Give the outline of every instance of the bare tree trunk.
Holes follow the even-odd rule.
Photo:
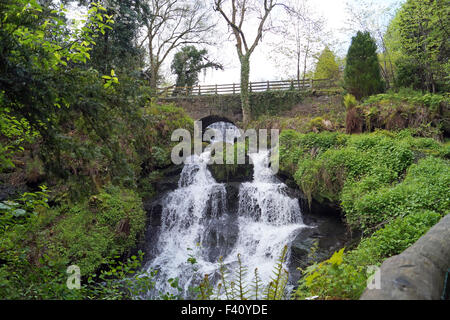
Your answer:
[[[308,44],[305,50],[304,60],[304,64],[303,79],[303,85],[304,85],[306,78],[307,62],[307,60],[309,52],[309,41],[308,39]]]

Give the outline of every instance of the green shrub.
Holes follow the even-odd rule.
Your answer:
[[[348,94],[344,96],[344,101],[343,101],[345,106],[347,110],[351,109],[357,105],[357,101],[355,97],[353,95],[349,94]]]
[[[10,299],[69,298],[75,294],[66,288],[65,279],[67,279],[66,268],[72,264],[80,266],[82,276],[87,276],[96,271],[104,264],[114,257],[122,255],[135,245],[138,236],[145,226],[145,213],[142,207],[142,201],[134,191],[111,186],[87,200],[81,203],[48,209],[41,208],[36,215],[31,215],[26,223],[16,224],[5,231],[0,239],[0,259],[6,262],[0,267],[0,296]]]
[[[299,160],[308,155],[314,157],[324,152],[329,149],[345,145],[348,137],[346,135],[334,132],[322,132],[318,134],[314,133],[301,134],[293,130],[283,130],[280,135],[280,169],[293,175],[297,169],[297,167]]]
[[[415,242],[441,219],[441,215],[435,211],[425,210],[413,213],[403,218],[397,218],[383,228],[377,231],[370,237],[363,239],[355,250],[348,253],[347,260],[355,265],[363,265],[363,266],[379,264],[385,259],[402,252]]]
[[[408,170],[405,179],[400,183],[394,186],[387,186],[376,189],[370,190],[365,194],[361,192],[359,197],[350,198],[356,194],[350,192],[343,196],[342,206],[345,213],[347,221],[350,226],[360,228],[364,230],[369,231],[376,227],[381,223],[388,221],[396,217],[401,217],[422,210],[431,210],[444,214],[450,210],[450,169],[448,161],[432,157],[428,157],[420,160],[417,164],[413,164]]]
[[[299,285],[294,294],[294,298],[301,299],[316,296],[320,299],[358,299],[366,287],[367,281],[370,275],[368,271],[367,267],[373,265],[380,265],[385,259],[402,252],[416,241],[424,234],[435,224],[439,221],[441,215],[432,211],[421,211],[402,218],[398,218],[373,234],[371,237],[363,239],[357,248],[344,254],[342,250],[334,254],[332,258],[321,263],[317,263],[303,271],[303,277],[299,280]]]
[[[393,182],[412,163],[413,154],[406,143],[376,134],[360,135],[348,136],[340,141],[346,141],[345,146],[335,149],[331,148],[312,159],[303,158],[298,161],[298,169],[294,176],[295,180],[308,197],[309,199],[314,198],[320,201],[327,200],[336,202],[340,201],[341,193],[345,185],[362,179],[369,174],[379,178],[379,180],[382,184]]]

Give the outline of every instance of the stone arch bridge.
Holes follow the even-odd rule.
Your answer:
[[[230,85],[217,85],[186,87],[169,87],[164,89],[160,89],[158,101],[165,103],[174,103],[178,106],[183,108],[190,117],[195,120],[202,120],[204,128],[215,122],[222,121],[237,124],[241,122],[243,117],[241,106],[239,84],[234,84]],[[251,111],[254,116],[265,114],[275,115],[283,111],[289,110],[294,106],[302,102],[305,96],[309,96],[322,95],[320,89],[329,89],[325,95],[331,94],[329,88],[336,88],[336,84],[329,79],[317,80],[306,79],[302,81],[287,80],[260,82],[254,82],[249,84]]]

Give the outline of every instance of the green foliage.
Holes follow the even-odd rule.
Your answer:
[[[205,275],[197,290],[201,294],[197,297],[203,300],[216,299],[223,299],[224,297],[228,300],[244,300],[253,299],[278,300],[285,299],[287,295],[286,289],[288,277],[288,272],[286,268],[287,246],[285,246],[282,251],[273,269],[273,275],[268,284],[263,284],[258,272],[257,267],[254,271],[254,278],[252,283],[246,282],[248,269],[242,263],[240,254],[237,255],[237,266],[233,277],[230,281],[230,272],[223,262],[223,257],[219,258],[220,270],[219,268],[220,279],[215,289],[211,285],[208,275]]]
[[[347,54],[347,61],[344,73],[345,89],[359,100],[364,97],[366,97],[384,90],[384,84],[381,78],[380,68],[377,53],[376,54],[377,49],[376,44],[369,32],[358,32],[356,36],[352,38],[352,42]]]
[[[14,201],[4,201],[0,202],[0,234],[6,232],[15,225],[26,223],[29,217],[38,215],[38,211],[48,207],[48,197],[47,188],[45,185],[40,187],[41,191],[31,193],[27,192]]]
[[[416,241],[424,234],[435,224],[439,221],[441,215],[432,211],[419,211],[403,218],[398,218],[389,223],[369,237],[362,240],[356,249],[344,253],[344,248],[334,254],[330,259],[317,264],[317,263],[303,270],[303,277],[300,279],[298,287],[294,294],[294,298],[299,299],[303,299],[313,297],[320,299],[358,299],[366,287],[367,281],[370,275],[367,271],[367,267],[373,265],[380,265],[385,259],[402,252]]]
[[[346,142],[346,147],[337,149],[329,149],[313,158],[306,157],[298,161],[298,169],[294,176],[296,181],[309,198],[313,197],[320,201],[327,199],[330,201],[339,201],[340,194],[346,182],[358,180],[362,177],[368,175],[376,175],[385,183],[391,182],[398,177],[401,172],[411,163],[413,155],[406,145],[394,142],[392,139],[375,135],[366,135],[362,136],[352,136]]]
[[[266,300],[280,300],[284,298],[286,293],[285,291],[288,279],[288,271],[286,270],[284,265],[286,261],[287,251],[287,246],[284,246],[283,250],[274,268],[273,273],[271,280],[268,285],[265,289],[266,293]],[[257,280],[255,277],[255,281]]]
[[[444,1],[434,0],[436,1],[425,2],[418,0],[408,0],[401,7],[393,23],[398,31],[398,40],[400,44],[401,52],[405,58],[398,61],[397,85],[423,89],[433,93],[438,91],[447,92],[449,87],[448,71],[449,47],[448,37],[449,21],[448,16],[450,12],[448,4]]]
[[[347,110],[352,109],[353,107],[357,106],[358,102],[357,104],[356,98],[353,95],[349,94],[348,94],[344,96],[344,100],[343,102]]]
[[[55,115],[65,110],[61,107],[67,107],[75,102],[78,97],[73,96],[73,91],[63,89],[65,82],[76,75],[70,71],[72,65],[83,64],[90,58],[89,52],[98,34],[105,32],[113,22],[110,16],[104,13],[105,9],[97,3],[92,3],[85,24],[78,28],[67,28],[64,9],[53,9],[39,5],[36,1],[8,0],[0,5],[2,27],[0,33],[0,41],[2,45],[2,53],[0,57],[0,72],[1,76],[0,91],[4,91],[3,107],[8,109],[20,122],[22,118],[27,120],[31,127],[44,135],[50,134],[55,122]]]
[[[192,87],[197,84],[200,71],[208,69],[208,68],[223,69],[223,65],[210,61],[207,57],[207,49],[199,50],[194,46],[186,46],[174,55],[171,66],[171,70],[177,77],[175,87],[187,87],[188,93],[192,91]],[[175,90],[173,94],[175,95],[179,94],[179,91]]]
[[[95,68],[102,74],[107,74],[111,69],[115,69],[122,77],[139,77],[142,71],[145,67],[145,49],[139,46],[140,29],[144,21],[142,14],[139,10],[140,6],[132,0],[108,0],[105,4],[106,14],[113,16],[114,22],[103,34],[96,39],[96,43],[90,52],[91,58],[88,62],[88,66]],[[85,5],[90,3],[90,1],[82,0],[78,0],[79,4]]]
[[[401,57],[395,62],[396,72],[396,76],[394,82],[396,88],[411,88],[415,90],[421,90],[423,87],[423,82],[422,75],[424,74],[424,70],[418,65],[409,57]]]
[[[24,150],[23,144],[28,143],[32,143],[39,136],[37,132],[32,130],[28,122],[24,119],[18,120],[16,117],[12,116],[9,108],[4,108],[4,92],[0,90],[0,137],[4,139],[4,141],[0,142],[0,174],[4,169],[9,169],[14,167],[12,160],[12,158],[15,154]],[[7,144],[3,146],[2,142]]]
[[[335,253],[327,260],[320,263],[316,263],[302,270],[303,275],[299,282],[299,285],[293,295],[293,299],[324,299],[337,298],[341,299],[347,297],[355,291],[359,292],[365,288],[365,282],[362,287],[360,283],[364,281],[364,275],[361,267],[354,267],[344,263],[344,247]],[[360,296],[353,296],[349,298],[357,299]]]
[[[433,112],[439,112],[440,107],[444,104],[449,104],[450,100],[448,96],[441,94],[423,93],[418,91],[408,90],[403,89],[397,92],[389,92],[384,94],[380,94],[371,96],[364,101],[363,105],[367,105],[375,103],[379,103],[384,101],[389,100],[397,102],[406,102],[411,104],[424,106],[428,108]]]
[[[95,271],[102,263],[105,257],[121,254],[136,243],[138,233],[142,230],[145,224],[145,214],[142,208],[142,202],[133,191],[111,187],[97,196],[92,196],[86,204],[73,206],[53,228],[54,232],[53,238],[50,244],[48,255],[56,260],[61,259],[68,263],[76,264],[82,269],[82,275]]]
[[[299,133],[293,130],[284,130],[280,135],[280,169],[293,175],[297,169],[297,165],[302,157],[309,155],[313,157],[322,153],[329,149],[337,148],[346,144],[347,136],[343,134],[334,132],[309,133],[303,134]]]
[[[176,289],[178,292],[178,294],[168,293],[170,292],[164,293],[160,292],[160,298],[163,300],[180,300],[181,298],[181,294],[183,290],[179,285],[179,278],[171,278],[167,280],[169,281],[168,282],[172,288]]]
[[[154,283],[153,279],[156,275],[156,271],[142,272],[138,271],[142,266],[144,253],[139,251],[137,256],[133,255],[124,262],[113,260],[108,261],[105,265],[104,269],[98,274],[94,273],[87,278],[86,283],[81,288],[79,293],[81,298],[92,300],[106,300],[141,299],[148,291],[154,287]],[[114,258],[118,259],[119,255]]]
[[[92,197],[86,202],[74,205],[48,209],[39,209],[38,214],[30,215],[27,219],[27,223],[16,223],[6,229],[2,235],[0,243],[0,259],[5,262],[0,268],[2,296],[10,299],[17,298],[21,299],[42,298],[70,298],[73,294],[65,287],[66,267],[72,264],[80,266],[82,276],[87,276],[96,271],[113,257],[124,254],[126,250],[135,245],[138,235],[145,226],[145,215],[140,198],[133,191],[114,187],[109,187],[98,195]],[[28,200],[31,195],[25,194],[26,202],[30,207],[37,206],[42,207],[46,204],[45,200],[34,199]],[[44,194],[38,194],[32,198],[43,197]]]
[[[336,133],[302,134],[285,129],[280,136],[280,170],[294,176],[295,181],[309,200],[328,201],[340,203],[350,227],[368,232],[372,231],[385,221],[423,209],[434,210],[442,214],[450,204],[443,195],[448,194],[448,161],[435,157],[448,158],[446,147],[432,139],[412,137],[410,130],[394,133],[386,131],[378,131],[374,133],[350,136]],[[417,164],[413,164],[416,159],[421,159]],[[424,169],[429,166],[431,171]]]
[[[400,253],[405,250],[414,243],[434,225],[440,220],[441,216],[439,213],[427,210],[417,210],[403,218],[397,218],[377,231],[371,236],[362,240],[356,249],[348,253],[348,261],[355,265],[360,265],[364,266],[380,264],[385,259]]]
[[[346,214],[347,222],[354,227],[359,227],[367,231],[378,226],[386,221],[389,221],[397,217],[402,217],[421,210],[432,210],[444,215],[450,208],[450,198],[447,196],[450,191],[450,170],[448,161],[432,157],[427,157],[412,165],[407,171],[405,179],[399,184],[392,186],[382,186],[381,188],[364,190],[366,192],[361,192],[360,186],[349,186],[342,196],[342,206]],[[359,197],[351,199],[351,197],[359,193]]]
[[[322,51],[322,52],[318,58],[314,75],[314,79],[337,79],[339,76],[339,67],[336,61],[336,58],[333,52],[327,47]]]
[[[254,119],[263,114],[274,115],[278,114],[283,111],[289,110],[291,108],[296,104],[303,101],[305,93],[297,90],[287,90],[283,91],[267,91],[249,94],[249,100],[252,117]]]
[[[360,118],[358,121],[362,122],[363,131],[372,131],[375,129],[399,130],[407,128],[415,131],[414,135],[441,139],[443,131],[448,131],[448,125],[445,114],[449,101],[448,97],[445,95],[426,93],[426,94],[408,89],[402,89],[397,92],[391,91],[387,93],[375,95],[366,99],[356,110]]]

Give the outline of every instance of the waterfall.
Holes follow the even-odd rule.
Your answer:
[[[179,293],[167,283],[170,278],[179,278],[179,284],[183,289],[182,296],[192,297],[188,289],[196,284],[207,273],[212,282],[218,281],[219,259],[220,255],[230,271],[234,271],[237,261],[237,254],[241,254],[242,263],[248,268],[248,284],[253,280],[253,271],[257,267],[263,283],[268,283],[274,266],[284,246],[290,244],[304,226],[298,200],[287,195],[287,186],[277,180],[269,166],[269,150],[248,155],[254,164],[254,174],[253,181],[239,184],[238,199],[232,199],[238,203],[237,212],[232,212],[227,204],[227,184],[217,183],[208,169],[207,164],[211,156],[207,148],[200,156],[194,155],[187,159],[181,174],[177,189],[171,192],[163,199],[160,235],[154,246],[156,257],[146,264],[147,270],[158,270],[155,288],[148,296],[158,298],[157,293]],[[230,124],[216,123],[209,127],[223,132],[223,138],[225,130],[234,130],[235,136],[239,134],[238,129]],[[188,262],[189,256],[195,258],[195,264]]]

